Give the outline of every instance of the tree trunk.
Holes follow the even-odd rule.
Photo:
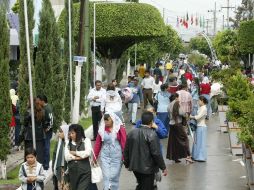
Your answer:
[[[6,161],[2,161],[0,162],[1,164],[1,169],[2,179],[7,179],[7,175],[6,166]]]
[[[114,79],[116,78],[117,68],[120,62],[120,59],[115,59],[103,58],[103,62],[102,64],[105,70],[106,76],[106,82],[109,83]]]

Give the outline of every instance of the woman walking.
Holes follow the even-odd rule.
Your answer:
[[[189,142],[187,134],[184,127],[182,123],[186,116],[186,113],[182,111],[182,108],[180,107],[179,96],[178,94],[172,94],[170,98],[171,102],[168,108],[168,111],[170,115],[170,130],[168,142],[167,157],[169,160],[173,160],[177,163],[181,162],[179,159],[185,158],[186,162],[194,163],[192,159],[191,159],[189,147]]]
[[[208,102],[206,98],[202,96],[200,96],[199,100],[199,104],[200,108],[199,109],[197,115],[194,116],[192,115],[189,117],[197,120],[197,128],[194,136],[194,140],[192,152],[192,158],[197,161],[206,161],[207,159],[206,141],[207,131],[207,127],[205,123],[206,113],[207,115],[207,110],[206,105]]]
[[[110,112],[106,112],[100,124],[99,129],[94,148],[95,156],[97,160],[99,153],[101,158],[103,178],[104,190],[119,190],[119,180],[122,163],[123,157],[122,153],[124,150],[126,139],[126,132],[124,127],[120,119],[116,114]]]
[[[70,182],[70,186],[72,190],[88,190],[91,182],[91,170],[89,158],[91,154],[92,148],[90,139],[85,137],[83,127],[77,124],[72,124],[69,128],[69,142],[66,144],[65,149],[65,160],[69,163],[67,163]]]
[[[68,190],[69,188],[69,183],[67,183],[65,177],[65,173],[67,169],[67,164],[64,159],[64,150],[65,146],[68,141],[68,136],[69,126],[67,125],[62,125],[61,127],[60,125],[58,136],[59,137],[58,142],[53,153],[53,159],[52,163],[53,173],[53,177],[54,189],[57,190]]]
[[[157,118],[161,120],[168,131],[169,131],[169,120],[167,108],[170,102],[169,97],[170,99],[170,93],[168,93],[167,88],[168,90],[168,86],[167,84],[163,84],[162,86],[161,84],[161,91],[156,94],[155,99],[158,103],[157,112]]]
[[[106,92],[106,96],[103,98],[101,106],[101,111],[104,112],[110,112],[108,111],[114,112],[123,122],[122,111],[122,100],[113,83],[109,83],[111,84],[108,84]]]

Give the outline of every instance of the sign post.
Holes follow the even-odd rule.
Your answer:
[[[77,124],[79,121],[79,113],[80,97],[80,93],[81,75],[81,71],[83,64],[83,63],[87,61],[87,58],[82,56],[74,56],[74,62],[78,62],[77,66],[76,64],[75,77],[75,85],[74,102],[72,116],[72,122],[73,124]]]

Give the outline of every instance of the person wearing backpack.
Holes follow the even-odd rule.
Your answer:
[[[26,161],[21,165],[19,172],[19,180],[22,182],[21,187],[22,190],[43,190],[44,188],[44,181],[46,178],[42,164],[38,163],[36,158],[37,154],[35,150],[33,148],[29,148],[25,150],[25,157]]]

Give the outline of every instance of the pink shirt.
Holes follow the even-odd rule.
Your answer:
[[[125,127],[121,126],[120,129],[117,134],[117,139],[119,142],[123,153],[125,147],[126,139],[127,137]],[[94,147],[94,151],[96,158],[97,159],[99,155],[102,145],[102,139],[100,135],[98,134],[96,138],[96,141]],[[105,128],[105,131],[109,133],[110,133],[109,128]]]

